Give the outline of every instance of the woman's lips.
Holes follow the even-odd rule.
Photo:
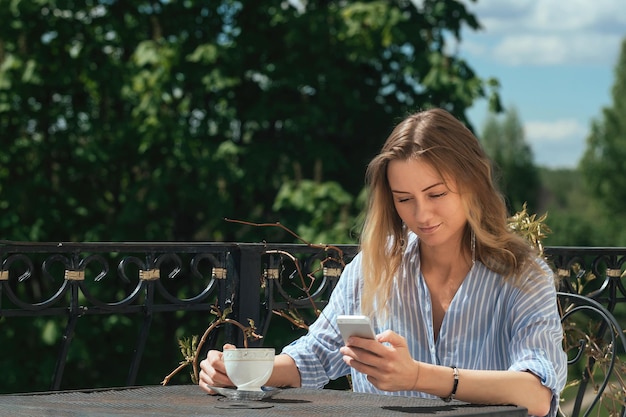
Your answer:
[[[424,234],[431,234],[435,232],[438,228],[441,225],[434,225],[436,226],[420,227],[419,230]]]

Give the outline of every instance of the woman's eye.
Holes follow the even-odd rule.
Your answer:
[[[448,193],[446,192],[442,192],[442,193],[431,195],[432,198],[439,198],[444,196]]]
[[[406,202],[410,200],[410,198],[406,197],[408,198],[401,198],[397,199],[398,204],[399,203],[403,203]]]

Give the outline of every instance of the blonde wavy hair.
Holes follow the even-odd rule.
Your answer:
[[[467,253],[471,253],[470,242],[472,229],[475,234],[475,258],[493,271],[498,273],[515,284],[524,269],[531,265],[533,269],[540,271],[539,265],[534,261],[538,253],[522,238],[510,230],[507,225],[508,213],[503,197],[494,184],[491,161],[485,153],[478,140],[465,125],[444,109],[430,109],[410,115],[397,125],[384,144],[380,152],[368,165],[366,175],[369,200],[360,239],[360,247],[362,254],[363,291],[361,299],[361,308],[364,314],[371,316],[375,313],[385,315],[394,280],[401,264],[408,233],[395,209],[387,175],[387,168],[390,161],[418,158],[429,163],[440,175],[443,180],[450,179],[455,190],[460,194],[467,219],[467,224],[463,239]]]

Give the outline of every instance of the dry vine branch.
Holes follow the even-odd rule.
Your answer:
[[[300,290],[305,293],[306,298],[310,301],[311,305],[317,316],[319,316],[319,310],[311,294],[311,290],[316,280],[315,273],[316,273],[324,269],[325,262],[332,261],[338,262],[343,267],[345,263],[342,258],[339,259],[328,257],[320,261],[321,267],[306,274],[310,281],[307,285],[305,278],[305,275],[302,271],[299,260],[294,256],[286,251],[278,250],[266,251],[267,254],[277,254],[289,258],[293,263],[298,276],[299,276],[301,282],[301,286],[295,286]],[[288,319],[290,318],[284,314],[278,314]],[[300,325],[291,320],[293,323],[301,327]],[[293,312],[289,315],[293,317]]]
[[[339,248],[337,246],[325,244],[314,244],[307,241],[298,235],[287,227],[283,225],[279,222],[273,223],[255,223],[241,220],[231,219],[225,218],[224,220],[228,222],[237,223],[257,227],[278,227],[286,231],[300,241],[308,246],[313,248],[324,249],[326,250],[331,249],[336,250],[340,254],[340,258],[343,258],[343,251]]]
[[[228,315],[233,311],[230,307],[221,312],[219,308],[214,305],[211,310],[211,314],[214,314],[217,318],[208,326],[196,347],[197,336],[193,336],[191,340],[178,340],[184,359],[174,371],[167,375],[161,383],[163,385],[167,385],[173,376],[189,365],[192,364],[192,382],[196,385],[199,381],[198,356],[210,333],[220,326],[227,323],[235,325],[243,332],[244,338],[244,347],[248,347],[248,339],[258,340],[263,337],[255,333],[255,326],[253,321],[249,319],[249,326],[245,326],[235,320],[228,318]]]
[[[305,321],[296,311],[290,310],[287,312],[280,310],[272,310],[273,313],[279,316],[284,318],[298,328],[308,330],[309,326],[307,325]],[[316,310],[317,315],[319,310]]]
[[[316,316],[319,316],[321,312],[317,307],[311,294],[311,290],[316,280],[315,273],[324,269],[326,263],[332,261],[337,263],[343,268],[345,264],[342,250],[337,246],[325,244],[314,244],[307,241],[287,227],[278,222],[274,223],[255,223],[241,220],[237,220],[225,218],[226,221],[256,227],[278,227],[284,230],[309,247],[318,249],[322,249],[326,252],[333,250],[338,253],[338,258],[329,256],[319,262],[321,267],[306,274],[310,281],[309,285],[306,283],[305,276],[303,272],[298,259],[288,252],[280,250],[274,250],[266,251],[267,254],[277,254],[289,258],[293,263],[301,282],[301,287],[296,287],[305,293],[305,297],[310,301]],[[279,310],[273,310],[272,312],[277,315],[286,319],[299,328],[308,329],[308,326],[303,318],[294,310],[290,310],[286,312]]]

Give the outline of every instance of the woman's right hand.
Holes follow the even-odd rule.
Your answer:
[[[231,387],[235,385],[232,382],[228,377],[226,373],[222,352],[217,350],[210,350],[207,354],[207,358],[200,362],[199,385],[203,390],[210,394],[215,394],[215,392],[209,388],[210,386],[221,387]],[[223,347],[224,350],[229,349],[235,349],[236,347],[230,344],[225,344]]]

